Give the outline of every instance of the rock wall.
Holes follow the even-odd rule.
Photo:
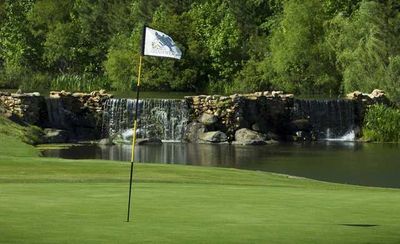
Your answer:
[[[294,99],[293,94],[286,94],[281,91],[265,91],[248,94],[237,94],[229,96],[207,96],[203,95],[184,97],[190,109],[190,122],[187,127],[185,139],[190,142],[210,143],[231,142],[241,144],[263,144],[275,141],[307,141],[321,139],[321,135],[328,137],[325,132],[317,132],[313,125],[315,118],[310,114],[306,114],[300,117],[296,106],[301,100]],[[345,100],[305,101],[309,104],[321,104],[328,106],[326,111],[315,111],[321,115],[317,119],[322,119],[319,123],[335,125],[346,124],[358,136],[364,119],[364,115],[368,107],[379,102],[390,106],[390,101],[382,90],[374,90],[370,95],[359,92],[355,92],[348,94]],[[338,111],[337,115],[324,116],[328,111]],[[339,121],[327,122],[328,117],[333,118],[337,117]],[[342,116],[348,116],[352,121],[348,121]],[[315,107],[321,109],[321,105]]]
[[[45,97],[36,92],[34,93],[16,93],[0,92],[0,113],[14,121],[23,124],[32,124],[43,128],[45,133],[43,142],[49,142],[53,143],[97,139],[101,137],[101,124],[103,113],[103,104],[113,96],[102,90],[89,93],[74,93],[62,91],[51,91],[49,97]]]
[[[6,116],[19,123],[25,123],[37,125],[41,125],[44,120],[45,112],[45,100],[43,96],[36,92],[32,93],[18,93],[0,92],[0,114],[4,114]]]
[[[240,136],[235,134],[241,129],[246,128],[266,136],[261,136],[267,140],[275,139],[276,141],[281,135],[285,134],[285,129],[290,116],[290,111],[293,104],[293,94],[285,94],[280,91],[275,91],[271,92],[268,91],[264,92],[258,92],[250,94],[237,94],[229,96],[218,96],[220,95],[208,96],[202,95],[184,97],[188,104],[191,124],[189,123],[186,135],[186,140],[190,142],[211,142],[238,141],[238,137],[242,138],[243,130],[241,131]],[[249,144],[258,143],[250,139],[243,144]]]
[[[248,94],[236,94],[229,96],[214,95],[210,96],[203,95],[185,97],[185,101],[189,110],[189,116],[184,139],[189,142],[222,143],[231,142],[241,144],[264,144],[270,142],[285,140],[292,141],[314,140],[319,138],[314,133],[310,114],[296,116],[296,106],[299,100],[294,98],[293,94],[285,94],[280,91],[267,91]],[[45,142],[62,142],[98,139],[102,137],[102,124],[105,105],[113,96],[102,90],[89,93],[73,93],[62,91],[51,91],[48,98],[36,93],[14,93],[0,92],[0,112],[13,120],[21,123],[37,125],[45,129]],[[381,90],[374,90],[370,95],[356,91],[347,95],[346,99],[351,100],[355,105],[355,109],[350,111],[354,116],[355,128],[362,125],[365,112],[370,105],[380,103],[391,105],[390,101]],[[336,104],[340,105],[344,100],[337,100]],[[333,104],[332,100],[325,103]],[[310,100],[307,104],[314,102]],[[324,111],[320,111],[323,116]]]
[[[108,94],[103,90],[98,91],[94,91],[90,93],[72,93],[63,91],[59,92],[55,91],[50,92],[50,96],[46,100],[48,118],[47,118],[46,123],[42,124],[42,127],[58,129],[66,131],[68,136],[69,140],[75,141],[76,140],[88,140],[99,139],[101,136],[101,130],[103,114],[103,108],[104,104],[108,99],[112,98],[112,94]]]
[[[105,101],[113,97],[113,95],[109,94],[104,90],[95,91],[88,93],[82,93],[78,92],[74,93],[63,91],[51,91],[49,98],[52,99],[59,99],[64,103],[65,108],[75,113],[79,113],[83,109],[87,109],[91,112],[96,113],[102,113]]]

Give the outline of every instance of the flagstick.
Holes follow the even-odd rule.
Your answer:
[[[143,57],[141,54],[139,61],[139,66],[138,75],[137,86],[136,105],[135,109],[136,109],[135,113],[134,124],[132,131],[132,135],[133,135],[132,139],[131,156],[130,178],[129,190],[128,205],[127,218],[127,222],[131,221],[130,220],[131,199],[132,190],[133,174],[134,165],[135,153],[136,136],[137,126],[137,121],[139,109],[139,97],[140,83],[141,75],[142,61]]]

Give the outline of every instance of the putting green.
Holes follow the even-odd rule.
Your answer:
[[[340,185],[268,173],[230,169],[170,165],[144,164],[135,166],[135,179],[133,195],[132,222],[125,223],[128,188],[129,163],[98,161],[78,161],[44,158],[37,157],[35,149],[22,143],[12,136],[1,134],[0,148],[0,243],[400,243],[400,191],[396,189],[387,189]]]

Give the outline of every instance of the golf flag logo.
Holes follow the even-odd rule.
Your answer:
[[[150,28],[145,26],[144,35],[144,41],[143,43],[144,47],[143,51],[143,55],[147,56],[168,57],[168,58],[181,59],[182,53],[180,49],[176,45],[172,38],[164,33]]]

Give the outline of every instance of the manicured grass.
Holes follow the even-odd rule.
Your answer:
[[[16,156],[20,157],[33,156],[38,156],[39,154],[37,150],[33,146],[23,143],[22,144],[22,140],[28,141],[29,134],[27,137],[27,132],[29,132],[29,127],[24,127],[12,122],[4,117],[0,115],[0,155]]]
[[[1,135],[0,148],[8,147],[0,153],[0,243],[400,243],[400,191],[395,189],[370,188],[326,183],[310,180],[261,172],[230,169],[170,165],[136,164],[133,197],[132,219],[131,223],[125,223],[129,173],[129,163],[86,160],[80,161],[39,158],[30,146],[16,142],[9,147]]]

